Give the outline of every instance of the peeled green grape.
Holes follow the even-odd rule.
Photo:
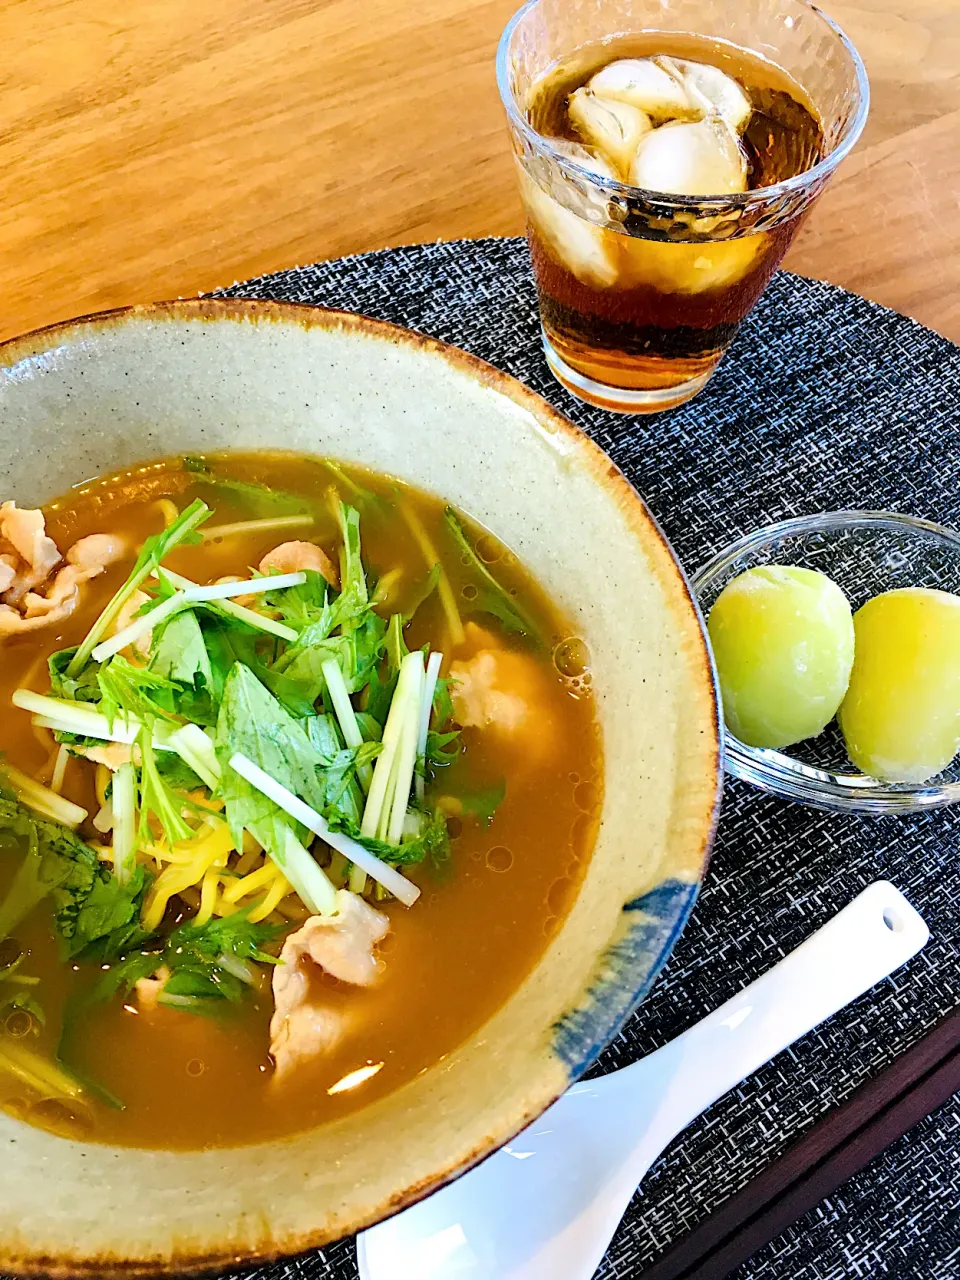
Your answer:
[[[836,713],[846,690],[854,654],[854,632],[850,606],[843,592],[830,578],[814,570],[770,564],[745,571],[724,588],[709,614],[708,629],[717,665],[727,726],[741,741],[756,747],[782,748],[820,733]]]
[[[878,595],[855,614],[856,653],[848,691],[838,714],[850,758],[863,772],[886,781],[923,782],[941,772],[960,750],[960,597],[933,589],[907,588]]]

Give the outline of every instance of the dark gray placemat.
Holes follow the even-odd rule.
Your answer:
[[[690,571],[730,540],[768,521],[830,508],[881,506],[960,525],[960,349],[913,322],[836,288],[783,273],[777,276],[708,388],[693,403],[654,419],[627,419],[578,404],[551,379],[541,354],[534,293],[522,240],[486,240],[404,248],[298,268],[231,287],[228,294],[330,305],[389,319],[465,348],[537,389],[605,448],[647,501]],[[763,1167],[814,1120],[896,1056],[960,1001],[960,817],[949,812],[880,821],[824,815],[776,800],[730,782],[711,870],[693,918],[650,998],[601,1060],[598,1071],[625,1065],[667,1041],[769,967],[869,883],[884,876],[904,890],[930,923],[933,941],[910,965],[725,1097],[681,1137],[655,1166],[635,1200],[597,1277],[627,1280]],[[823,1280],[880,1276],[943,1280],[960,1275],[960,1103],[956,1098],[738,1272],[738,1280]],[[318,1254],[253,1272],[261,1280],[355,1280],[353,1242],[342,1242]]]

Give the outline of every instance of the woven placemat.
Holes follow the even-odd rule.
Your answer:
[[[707,389],[689,405],[653,419],[624,418],[581,405],[553,382],[542,357],[532,281],[523,241],[491,239],[404,248],[302,267],[233,286],[227,294],[329,305],[388,319],[465,348],[534,387],[606,449],[647,501],[689,570],[694,570],[722,546],[759,525],[791,516],[847,507],[888,508],[960,526],[960,349],[912,321],[834,287],[783,273],[777,276]],[[727,789],[717,845],[701,899],[656,989],[596,1067],[600,1072],[624,1065],[665,1043],[776,962],[874,879],[889,878],[908,895],[930,924],[933,940],[913,962],[717,1103],[673,1144],[645,1179],[598,1274],[603,1280],[628,1279],[778,1155],[792,1139],[906,1048],[960,1000],[960,812],[881,820],[826,815],[768,797],[732,780]],[[960,1098],[956,1098],[737,1272],[738,1280],[832,1280],[880,1276],[938,1280],[960,1275]],[[258,1280],[356,1280],[354,1245],[346,1240],[320,1253],[255,1271]]]

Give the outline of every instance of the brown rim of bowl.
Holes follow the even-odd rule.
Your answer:
[[[408,328],[356,313],[305,304],[256,299],[202,297],[111,309],[44,326],[0,343],[0,369],[44,352],[73,332],[118,327],[130,319],[182,320],[295,321],[305,329],[346,330],[419,349],[442,359],[476,381],[504,395],[576,449],[590,475],[613,498],[643,548],[652,558],[654,571],[664,590],[671,613],[697,647],[701,675],[705,677],[713,736],[711,792],[700,842],[701,856],[700,881],[706,872],[719,816],[723,776],[717,678],[702,616],[684,571],[653,514],[622,472],[595,442],[543,398],[515,378],[463,350]],[[3,1268],[13,1276],[57,1280],[138,1280],[171,1275],[204,1276],[262,1265],[303,1254],[371,1226],[403,1210],[475,1167],[535,1120],[557,1098],[553,1095],[527,1115],[520,1127],[482,1142],[468,1157],[396,1195],[344,1231],[320,1231],[287,1243],[274,1241],[262,1248],[255,1246],[239,1254],[225,1247],[202,1253],[172,1254],[162,1259],[124,1259],[111,1254],[89,1259],[0,1257]]]

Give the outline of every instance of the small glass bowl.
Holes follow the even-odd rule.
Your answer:
[[[693,577],[692,586],[705,617],[726,584],[746,569],[771,563],[813,568],[830,576],[844,590],[854,610],[879,592],[910,586],[936,588],[960,594],[960,534],[936,523],[900,514],[878,511],[841,511],[788,520],[756,531],[721,551]],[[825,810],[879,815],[912,812],[960,802],[960,758],[955,758],[947,770],[925,784],[887,783],[852,771],[838,726],[833,721],[819,737],[795,745],[790,753],[750,747],[725,730],[726,765],[730,773],[766,791]]]

